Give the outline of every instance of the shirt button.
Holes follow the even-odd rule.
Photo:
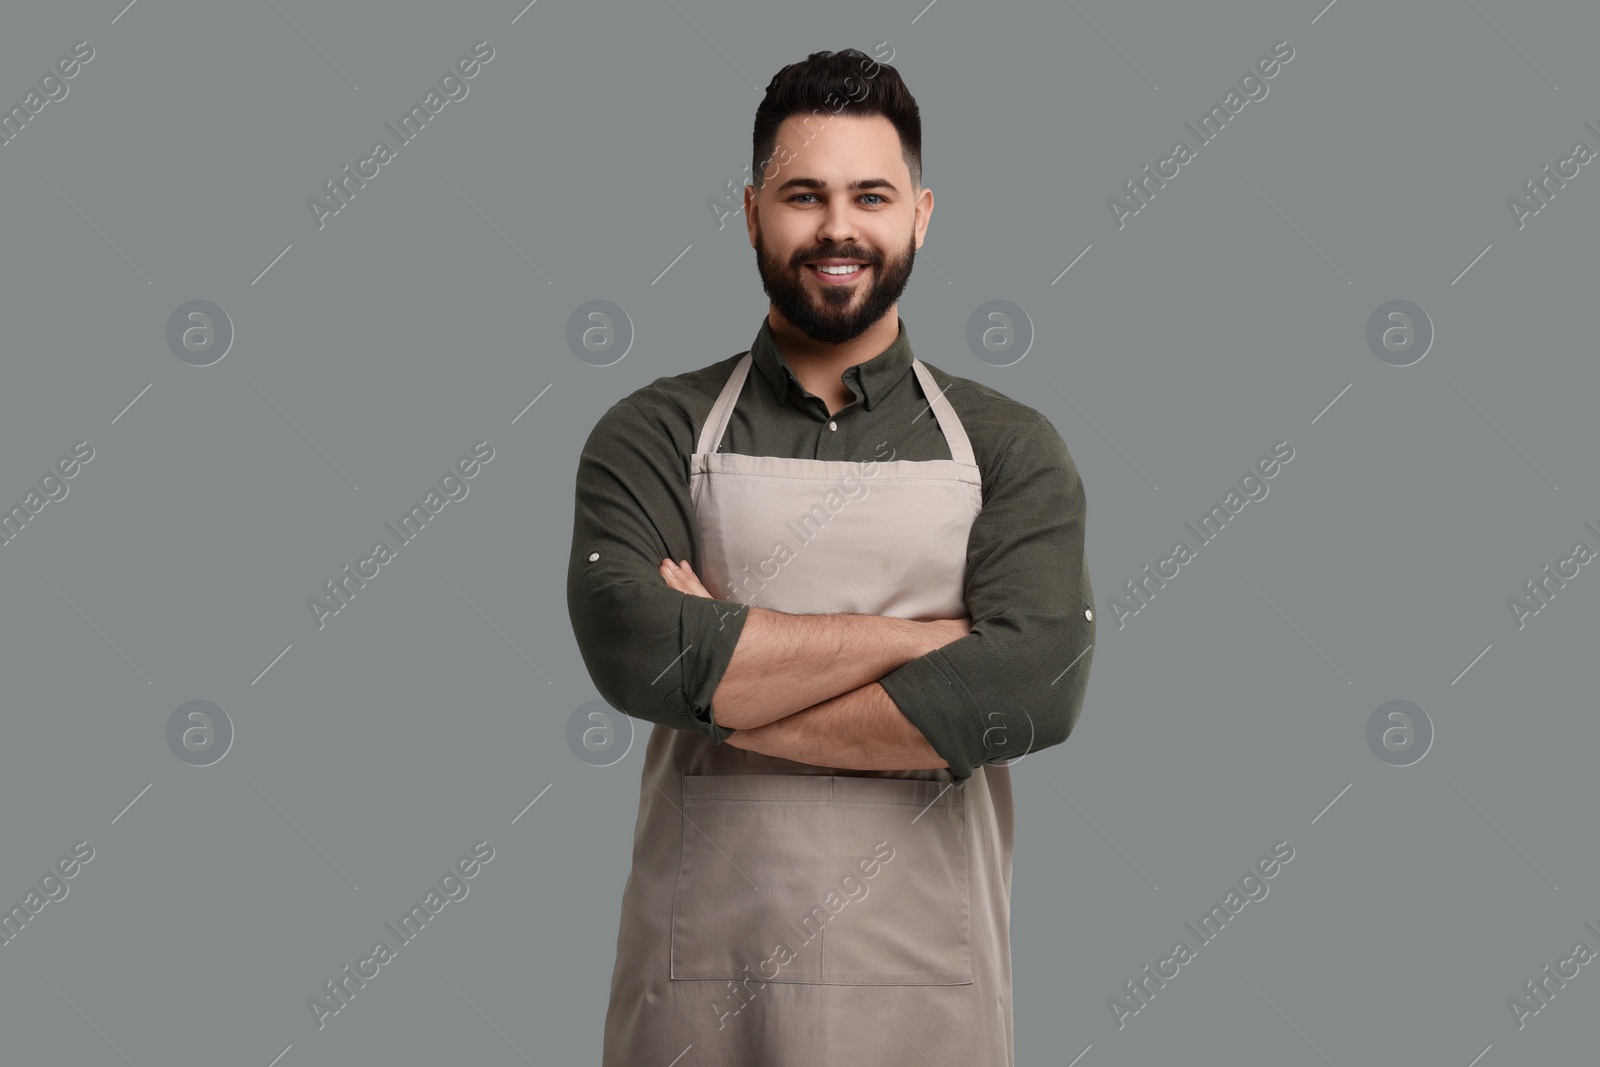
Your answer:
[[[1093,621],[1093,614],[1092,609],[1086,608],[1084,613],[1086,620]]]
[[[597,561],[599,558],[599,552],[592,552],[588,557],[588,561],[591,562]]]
[[[828,428],[832,431],[837,430],[836,421],[830,420],[828,424]]]

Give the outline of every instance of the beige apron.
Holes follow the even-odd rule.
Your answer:
[[[604,1040],[603,1067],[788,1067],[849,1064],[1013,1067],[1009,929],[1014,804],[1008,765],[981,763],[967,781],[955,785],[948,769],[870,771],[819,767],[716,744],[692,731],[653,726],[647,746],[630,877],[625,888]],[[750,371],[749,354],[737,364],[702,430],[689,473],[702,553],[696,571],[712,596],[793,614],[848,612],[927,620],[963,617],[967,536],[982,502],[980,473],[958,416],[919,360],[912,366],[954,458],[854,463],[716,452]]]

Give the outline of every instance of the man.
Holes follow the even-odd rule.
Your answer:
[[[770,307],[748,352],[639,388],[600,417],[580,457],[567,601],[579,648],[599,693],[620,711],[652,723],[604,1036],[605,1067],[687,1064],[763,1067],[849,1062],[1013,1065],[1009,917],[1013,824],[1011,763],[1068,737],[1083,703],[1095,628],[1084,543],[1084,487],[1059,433],[1035,409],[915,359],[897,305],[929,223],[934,197],[921,183],[920,111],[895,70],[852,50],[817,53],[778,72],[756,112],[754,185],[745,187],[745,219]]]

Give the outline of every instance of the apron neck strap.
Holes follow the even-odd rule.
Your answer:
[[[953,407],[921,361],[913,357],[912,366],[930,407],[944,435],[953,460],[964,465],[975,466],[975,456],[968,436]],[[696,454],[714,452],[719,448],[753,361],[752,355],[747,352],[741,358],[715,401],[697,441]]]
[[[712,408],[698,440],[695,454],[701,454],[716,451],[719,447],[753,360],[752,355],[747,352],[735,367]]]
[[[969,466],[975,466],[975,456],[968,436],[953,407],[921,361],[913,357],[912,365],[931,408],[943,432],[954,461]]]

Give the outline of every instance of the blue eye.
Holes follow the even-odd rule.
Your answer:
[[[886,202],[885,197],[881,194],[868,193],[862,194],[862,198],[871,197],[875,202],[866,206],[880,206],[880,202]],[[813,197],[817,194],[809,193],[800,193],[788,198],[790,202],[796,201],[802,197]]]

